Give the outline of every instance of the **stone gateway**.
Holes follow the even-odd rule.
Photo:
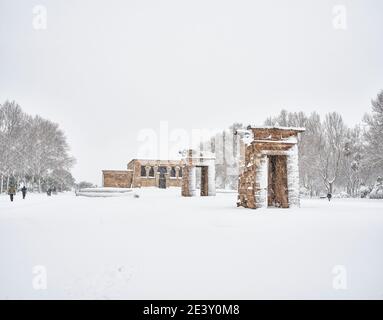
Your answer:
[[[273,207],[288,208],[294,206],[299,206],[300,201],[299,192],[298,142],[298,135],[306,129],[302,128],[274,127],[256,127],[248,126],[248,138],[243,142],[242,146],[244,157],[242,160],[239,179],[237,206],[241,206],[254,209],[265,207]]]
[[[215,179],[215,156],[211,153],[189,149],[184,152],[183,167],[182,192],[182,196],[187,197],[197,196],[197,169],[201,169],[200,178],[200,196],[216,196]]]

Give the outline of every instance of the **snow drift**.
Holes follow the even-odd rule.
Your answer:
[[[81,189],[78,191],[76,191],[76,196],[97,197],[117,197],[129,195],[133,195],[132,189],[128,188],[120,188],[104,187],[101,187],[97,188],[87,188]]]

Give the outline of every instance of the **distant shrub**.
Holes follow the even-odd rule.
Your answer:
[[[361,185],[359,191],[360,197],[363,198],[367,198],[371,191],[371,188],[367,186],[363,185]]]
[[[347,192],[343,191],[339,193],[338,193],[333,196],[335,198],[350,198],[350,196]]]
[[[95,185],[89,182],[83,181],[79,182],[77,185],[77,189],[80,189],[91,188],[95,187]]]
[[[372,199],[383,199],[383,179],[382,177],[378,177],[376,182],[371,192],[370,193],[369,197]]]

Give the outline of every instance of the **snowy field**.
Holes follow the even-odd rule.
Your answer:
[[[222,193],[214,197],[181,198],[179,189],[140,189],[140,198],[129,196],[106,198],[75,197],[73,193],[54,196],[28,194],[24,201],[17,195],[14,204],[5,196],[0,196],[0,298],[45,299],[260,299],[268,298],[283,299],[307,298],[332,299],[366,298],[383,299],[383,201],[362,199],[307,200],[303,200],[301,209],[271,209],[253,210],[235,207],[236,194]],[[33,289],[34,266],[45,266],[48,288],[40,290]],[[341,266],[343,283],[348,284],[346,289],[334,289],[333,282],[337,275],[337,266]]]

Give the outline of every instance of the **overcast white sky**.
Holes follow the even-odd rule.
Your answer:
[[[235,1],[211,0],[142,0],[108,1],[104,0],[40,1],[0,0],[0,101],[16,100],[27,113],[40,115],[59,123],[66,134],[73,155],[78,160],[73,172],[77,180],[86,180],[101,184],[101,169],[124,169],[128,161],[136,156],[140,143],[137,138],[141,129],[150,128],[159,131],[160,120],[168,121],[170,129],[223,128],[235,121],[247,123],[262,123],[266,117],[278,113],[282,107],[294,111],[340,112],[350,126],[359,122],[364,113],[370,111],[370,101],[383,87],[383,0],[338,1],[326,0]],[[34,30],[32,23],[34,6],[42,4],[47,8],[47,30]],[[347,14],[347,30],[334,29],[332,8],[337,4],[345,5]]]

